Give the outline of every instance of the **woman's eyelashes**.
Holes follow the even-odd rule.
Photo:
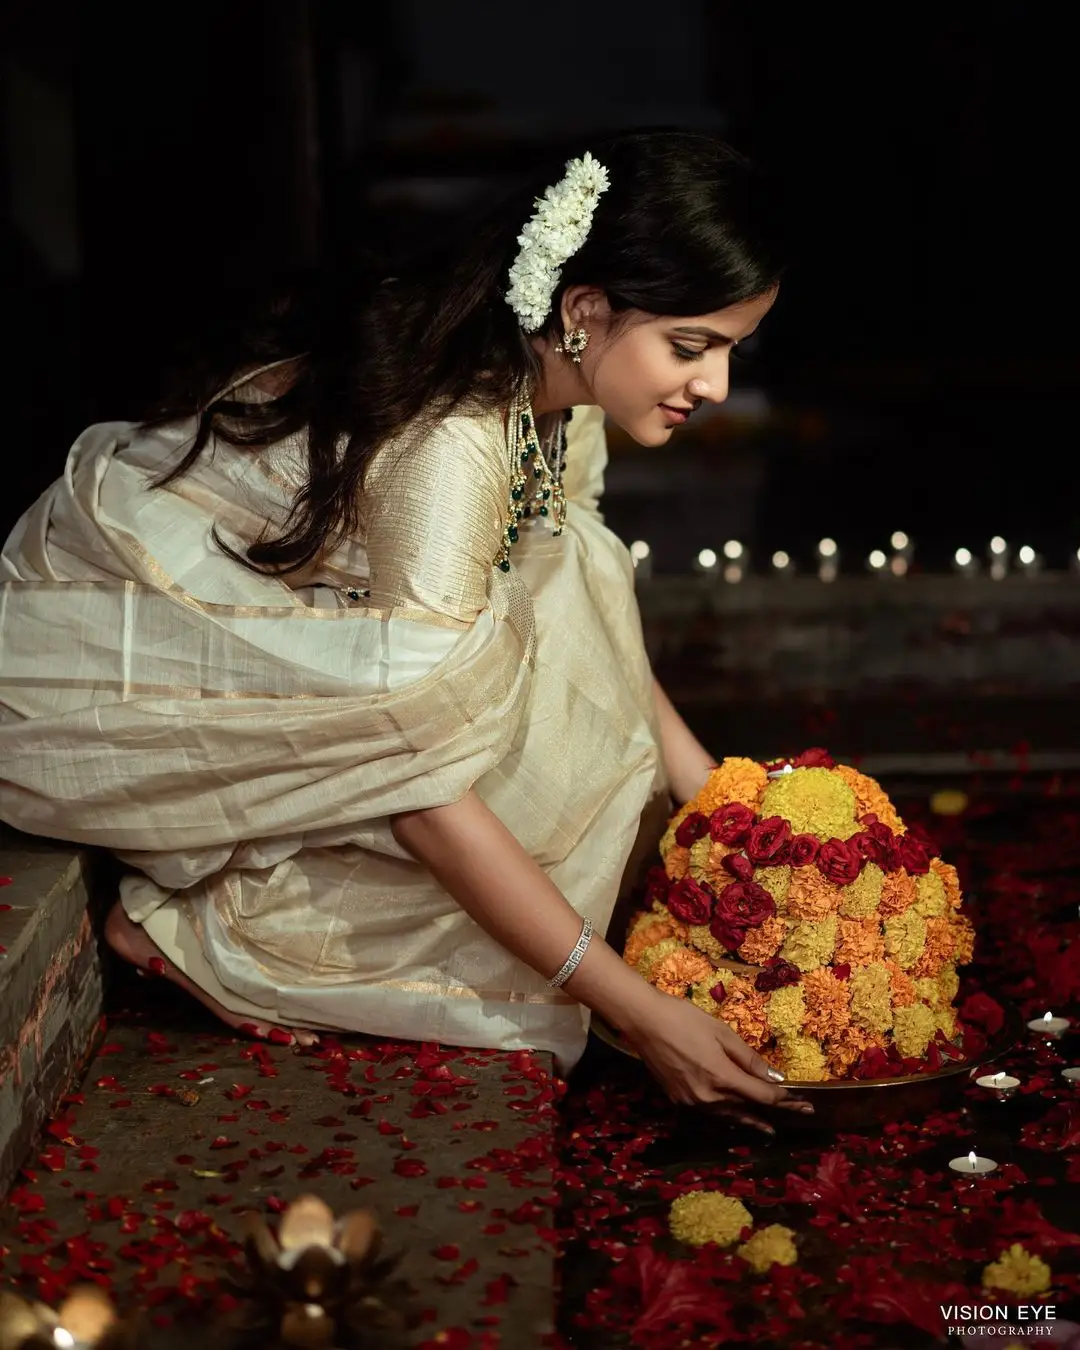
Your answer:
[[[703,358],[706,349],[699,350],[689,349],[674,342],[673,349],[675,354],[678,359],[682,361],[696,361]]]

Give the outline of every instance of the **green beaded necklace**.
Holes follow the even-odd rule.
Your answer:
[[[519,524],[523,519],[538,516],[551,519],[553,536],[562,535],[566,516],[566,501],[562,481],[566,455],[566,427],[572,414],[570,409],[565,410],[548,445],[549,456],[545,456],[537,434],[535,419],[529,402],[526,397],[511,408],[507,436],[511,475],[508,514],[499,550],[493,562],[504,572],[510,571],[510,548],[519,538]]]

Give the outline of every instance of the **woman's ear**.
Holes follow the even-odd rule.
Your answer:
[[[577,328],[606,323],[611,310],[605,294],[600,288],[578,285],[567,288],[562,297],[561,312],[564,329]]]

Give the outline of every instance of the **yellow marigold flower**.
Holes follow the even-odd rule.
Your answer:
[[[709,864],[710,851],[714,843],[707,833],[688,848],[688,873],[696,881],[710,880],[711,872]]]
[[[726,951],[713,935],[707,925],[690,925],[687,931],[687,940],[693,947],[702,952],[711,959],[714,964],[727,957]]]
[[[959,978],[954,965],[947,965],[936,977],[936,981],[939,991],[938,1004],[952,1004],[957,996],[959,989]]]
[[[636,968],[643,977],[649,980],[656,965],[666,957],[675,952],[688,951],[686,947],[674,937],[666,937],[640,954],[636,963]]]
[[[736,1254],[747,1262],[757,1274],[766,1274],[774,1264],[788,1266],[796,1264],[798,1255],[794,1240],[794,1231],[779,1224],[771,1224],[755,1232],[748,1241],[737,1248]]]
[[[700,982],[693,985],[690,991],[690,1001],[697,1007],[711,1016],[719,1018],[721,1014],[721,1007],[711,995],[711,989],[718,983],[723,982],[721,973],[715,970]]]
[[[860,817],[868,813],[874,813],[880,822],[886,825],[895,832],[902,834],[905,830],[903,822],[888,797],[875,780],[846,765],[837,765],[833,772],[838,776],[852,789],[857,805],[856,815]]]
[[[793,872],[789,866],[761,867],[755,870],[753,879],[770,893],[780,912],[785,912],[785,904]]]
[[[916,982],[908,974],[901,970],[897,963],[892,960],[885,960],[884,964],[889,972],[891,997],[894,1009],[910,1006],[920,1000]]]
[[[873,1046],[883,1047],[884,1043],[881,1036],[864,1028],[851,1023],[840,1031],[830,1043],[828,1049],[827,1067],[830,1076],[837,1078],[846,1078],[852,1067],[866,1050]]]
[[[651,981],[660,992],[679,997],[685,997],[689,985],[702,981],[714,973],[710,962],[701,953],[686,948],[671,953],[652,966]]]
[[[730,1246],[739,1240],[744,1230],[753,1226],[752,1216],[740,1200],[720,1192],[692,1191],[676,1199],[671,1205],[669,1220],[671,1233],[677,1240],[696,1246],[702,1246],[710,1242],[722,1247]]]
[[[914,981],[918,1000],[935,1010],[940,1006],[943,1001],[951,1001],[951,998],[946,998],[940,978],[933,978],[925,977]]]
[[[831,770],[813,767],[799,769],[769,782],[762,796],[759,812],[764,819],[776,815],[790,822],[793,833],[811,833],[824,842],[832,838],[847,839],[860,828],[856,820],[856,798],[850,787]]]
[[[803,1029],[806,1035],[821,1041],[832,1040],[850,1024],[850,994],[848,982],[837,978],[830,967],[822,967],[806,974],[801,982],[806,1008],[806,1015]]]
[[[954,939],[954,947],[953,960],[958,965],[968,964],[973,960],[975,929],[968,916],[961,914],[955,914],[952,923]]]
[[[957,1020],[955,1010],[950,1006],[944,1005],[933,1010],[937,1027],[947,1039],[952,1040],[956,1034],[957,1028]]]
[[[739,957],[751,965],[763,966],[767,960],[778,952],[784,940],[787,928],[785,920],[780,917],[771,917],[763,922],[758,928],[748,930],[746,937],[738,949]]]
[[[786,900],[787,913],[793,918],[819,921],[836,912],[843,892],[827,880],[814,865],[792,869]]]
[[[899,915],[907,911],[917,900],[917,892],[914,880],[907,872],[902,869],[895,873],[889,873],[884,876],[879,907],[879,912],[883,918]]]
[[[787,1078],[792,1082],[816,1082],[825,1080],[827,1073],[825,1055],[819,1042],[804,1035],[780,1036],[778,1040],[782,1054],[781,1066]]]
[[[937,1029],[937,1024],[934,1011],[922,1003],[914,1003],[909,1006],[897,1008],[894,1015],[893,1036],[900,1053],[906,1058],[922,1058]]]
[[[837,925],[837,916],[832,914],[820,922],[806,921],[799,922],[789,927],[780,955],[804,973],[829,963],[835,948]]]
[[[932,870],[927,873],[916,877],[915,882],[917,898],[914,907],[919,914],[926,918],[945,916],[948,907],[944,885],[940,877]]]
[[[903,969],[912,970],[922,953],[926,942],[927,930],[927,921],[913,909],[909,909],[900,914],[885,920],[885,950],[887,955],[895,958]],[[919,975],[930,972],[919,972]]]
[[[913,976],[917,978],[936,976],[952,958],[956,947],[957,928],[945,918],[930,918],[925,920],[926,930],[925,943],[917,961],[911,968]]]
[[[628,938],[622,959],[632,966],[636,966],[643,953],[668,938],[678,936],[676,932],[677,926],[673,919],[658,920],[651,913],[645,912],[645,923],[635,923]]]
[[[930,863],[931,869],[942,881],[948,903],[953,908],[958,908],[963,900],[957,871],[955,867],[939,858],[933,858]]]
[[[1020,1243],[1014,1243],[983,1270],[982,1281],[983,1288],[994,1288],[1024,1296],[1045,1292],[1052,1286],[1052,1272],[1048,1264],[1039,1257],[1029,1253]]]
[[[873,1032],[884,1033],[893,1025],[893,1016],[889,973],[883,962],[852,970],[849,982],[851,986],[851,1018],[855,1024]]]
[[[853,966],[864,966],[883,960],[885,955],[885,946],[880,924],[877,918],[858,919],[841,917],[838,921],[836,951],[833,959],[835,964],[849,964]]]
[[[804,995],[800,985],[789,985],[773,991],[767,995],[766,1014],[770,1028],[775,1035],[796,1036],[802,1029],[806,1011]]]
[[[876,915],[882,892],[884,873],[878,865],[872,862],[867,862],[856,880],[841,889],[839,911],[843,917],[863,919]]]

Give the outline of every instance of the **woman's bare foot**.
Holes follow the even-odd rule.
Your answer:
[[[286,1028],[269,1021],[251,1022],[242,1015],[232,1013],[210,996],[166,959],[142,926],[131,921],[118,900],[106,918],[105,937],[110,947],[124,959],[136,966],[140,973],[165,977],[197,999],[229,1027],[259,1039],[287,1045],[313,1046],[318,1044],[318,1035],[308,1030]]]

